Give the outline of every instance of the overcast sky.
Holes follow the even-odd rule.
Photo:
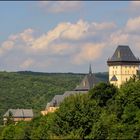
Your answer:
[[[17,1],[13,2],[4,2],[0,2],[0,71],[12,71],[27,70],[45,72],[80,72],[84,73],[88,72],[89,64],[90,62],[92,65],[93,72],[99,72],[108,71],[108,68],[106,62],[108,58],[112,56],[118,44],[119,45],[129,45],[131,49],[134,53],[136,57],[140,57],[140,2],[136,1],[127,1],[123,2],[121,1],[115,2],[111,1],[107,2],[83,1],[75,1],[43,2],[28,2],[24,1],[20,2]]]

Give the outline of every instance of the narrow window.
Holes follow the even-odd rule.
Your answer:
[[[136,74],[138,75],[139,74],[139,70],[136,70]]]

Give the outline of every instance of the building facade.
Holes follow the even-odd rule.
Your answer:
[[[99,81],[92,72],[91,65],[90,65],[89,69],[89,73],[86,75],[85,76],[79,85],[77,85],[75,89],[71,91],[67,91],[62,95],[55,95],[52,100],[49,103],[48,102],[44,111],[41,111],[42,116],[43,115],[47,115],[49,112],[53,112],[56,111],[59,107],[60,103],[66,98],[72,95],[81,94],[85,94],[99,82]]]
[[[119,46],[118,46],[113,55],[110,59],[108,59],[107,63],[109,67],[109,81],[110,83],[115,85],[115,86],[119,87],[124,83],[129,80],[129,79],[135,75],[136,77],[138,74],[139,70],[139,66],[140,62],[139,58],[136,58],[133,53],[129,47],[130,46],[125,46],[121,45]]]

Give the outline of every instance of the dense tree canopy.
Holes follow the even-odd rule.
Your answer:
[[[27,108],[32,108],[36,116],[42,110],[44,109],[48,101],[52,99],[54,95],[58,94],[62,94],[67,90],[71,90],[75,88],[77,84],[81,81],[84,76],[84,74],[64,73],[43,73],[26,71],[24,72],[19,72],[15,73],[9,72],[0,72],[0,124],[2,124],[2,117],[6,111],[10,108],[16,109],[17,108],[24,108],[29,109]],[[105,73],[97,73],[97,77],[104,81],[107,80],[107,74]]]
[[[97,85],[88,93],[83,95],[79,94],[80,95],[74,95],[67,98],[61,104],[59,109],[55,113],[51,113],[46,116],[37,117],[30,122],[29,123],[25,122],[21,122],[16,125],[11,124],[3,128],[1,136],[3,138],[12,138],[17,139],[21,138],[28,139],[57,139],[61,138],[72,139],[114,139],[140,139],[140,81],[135,81],[131,80],[125,84],[119,89],[107,83],[101,83]]]

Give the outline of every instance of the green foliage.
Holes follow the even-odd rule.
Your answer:
[[[6,120],[6,125],[14,124],[13,115],[11,111],[9,111],[9,114],[7,118],[6,116],[7,122]]]
[[[26,71],[24,72],[11,73],[5,72],[0,72],[0,124],[2,124],[2,117],[7,110],[11,108],[15,109],[16,108],[32,108],[34,111],[35,115],[39,115],[40,111],[44,109],[48,101],[49,101],[57,94],[63,94],[65,91],[74,89],[79,82],[81,81],[85,74],[62,73],[43,73]],[[100,76],[101,78],[101,74],[100,72]]]
[[[97,100],[100,106],[103,107],[101,106],[106,106],[107,101],[113,97],[113,94],[114,96],[117,91],[117,88],[114,86],[108,83],[100,83],[97,85],[91,90],[90,91],[91,98]]]
[[[40,113],[40,111],[44,109],[48,101],[52,99],[54,95],[58,94],[62,94],[67,90],[72,90],[79,82],[83,75],[69,74],[44,74],[39,73],[38,75],[34,73],[28,74],[30,73],[16,73],[0,72],[0,124],[2,124],[2,117],[6,111],[10,108],[33,108],[35,113],[35,115]]]
[[[15,134],[15,126],[13,125],[9,125],[5,127],[2,133],[2,139],[13,139]]]
[[[2,132],[0,138],[5,139],[140,139],[140,80],[131,80],[126,83],[119,89],[107,83],[101,83],[97,85],[87,94],[80,95],[82,94],[73,95],[65,99],[61,104],[59,109],[55,113],[51,113],[46,116],[42,116],[35,118],[30,122],[21,122],[14,125],[9,125],[1,128]]]
[[[54,121],[55,123],[52,127],[52,132],[57,136],[59,135],[66,136],[68,135],[73,137],[74,136],[82,138],[90,133],[92,125],[98,118],[100,111],[100,107],[98,107],[96,101],[91,101],[88,95],[88,94],[84,95],[78,95],[72,96],[67,99],[60,105],[60,109],[55,113],[55,117]],[[94,116],[94,120],[93,118]]]

